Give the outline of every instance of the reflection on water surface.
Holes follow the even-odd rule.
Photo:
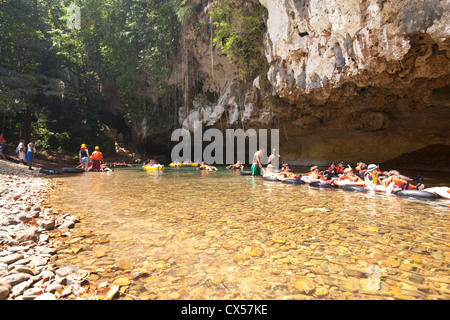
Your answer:
[[[51,197],[49,206],[61,212],[70,212],[87,221],[76,225],[68,242],[74,247],[82,249],[72,254],[60,254],[57,263],[107,271],[98,273],[101,278],[116,277],[113,271],[122,272],[126,269],[146,269],[150,274],[131,281],[127,292],[144,299],[312,299],[446,299],[450,297],[449,252],[449,202],[443,200],[430,202],[375,194],[365,194],[334,190],[321,190],[303,185],[299,186],[266,181],[258,177],[244,176],[222,169],[218,172],[198,172],[193,168],[167,169],[163,171],[146,172],[138,168],[118,168],[114,172],[94,173],[57,177],[58,187]]]

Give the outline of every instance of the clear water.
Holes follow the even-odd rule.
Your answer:
[[[99,273],[100,277],[112,279],[121,275],[125,267],[149,271],[146,276],[134,279],[127,289],[128,293],[142,298],[155,299],[345,299],[450,299],[449,200],[428,201],[391,196],[319,189],[303,185],[289,185],[279,182],[263,181],[260,177],[242,176],[237,172],[230,172],[222,168],[217,172],[199,172],[192,168],[167,168],[163,171],[144,172],[140,167],[116,169],[112,172],[66,175],[56,178],[58,187],[49,200],[49,206],[61,212],[71,212],[84,220],[71,232],[67,245],[81,250],[71,254],[60,254],[57,263],[111,271]],[[443,181],[427,181],[437,186]]]

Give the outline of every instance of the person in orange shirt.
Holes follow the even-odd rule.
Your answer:
[[[344,173],[345,169],[344,166],[343,161],[341,161],[337,164],[339,165],[335,168],[335,172],[337,175],[341,175],[345,173],[345,171]]]
[[[357,176],[351,168],[345,168],[344,173],[339,179],[334,182],[335,184],[340,186],[345,185],[350,185],[365,186],[365,182],[361,178]]]
[[[419,183],[415,186],[400,177],[400,173],[396,170],[392,170],[388,172],[389,176],[389,177],[382,181],[383,186],[386,188],[386,193],[389,194],[396,190],[422,190],[424,189],[424,185]]]
[[[287,164],[284,165],[284,170],[278,173],[277,175],[277,179],[281,181],[283,181],[289,179],[298,179],[302,176],[300,174],[300,176],[290,171],[289,165]]]
[[[327,180],[323,175],[319,173],[319,167],[317,166],[313,166],[310,168],[310,172],[306,174],[301,177],[302,181],[308,184],[309,184],[313,182],[318,182],[326,184],[332,184],[334,180],[331,180],[327,181]]]
[[[100,171],[101,169],[100,164],[103,158],[103,154],[99,151],[99,147],[97,146],[96,145],[94,153],[93,151],[91,155],[92,165],[92,171]]]

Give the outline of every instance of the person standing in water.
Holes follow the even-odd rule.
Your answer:
[[[279,170],[282,166],[283,163],[282,160],[281,156],[278,154],[277,149],[273,148],[273,153],[269,156],[268,161],[269,164],[272,164],[274,170]]]
[[[95,150],[91,155],[92,163],[92,171],[99,171],[101,170],[100,163],[103,158],[103,154],[99,151],[99,147],[97,146],[96,145]]]
[[[85,172],[88,170],[89,158],[89,152],[85,144],[82,144],[79,152],[79,156],[80,162]]]
[[[261,175],[262,161],[264,152],[264,148],[259,149],[261,150],[256,151],[254,155],[252,164],[251,169],[253,177],[254,176],[259,176]]]

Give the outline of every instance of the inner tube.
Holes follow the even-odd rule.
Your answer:
[[[289,179],[285,180],[282,180],[283,183],[289,184],[293,184],[297,185],[304,184],[304,183],[305,182],[300,179]]]
[[[48,174],[61,174],[61,171],[56,169],[41,168],[39,172],[41,173]]]
[[[339,187],[343,190],[355,192],[366,192],[368,191],[367,188],[363,187],[364,186],[350,185],[344,185]]]
[[[78,168],[74,167],[75,168],[64,168],[60,171],[63,173],[82,173],[86,171],[82,168]]]
[[[264,177],[261,179],[268,181],[280,181],[275,177]]]
[[[425,199],[434,200],[438,198],[439,196],[433,193],[421,190],[401,190],[393,193],[401,197],[409,197],[414,198]]]
[[[252,171],[241,171],[240,174],[243,175],[252,175]]]
[[[317,182],[313,182],[309,184],[311,187],[328,188],[334,188],[334,185],[328,184]]]
[[[163,170],[166,168],[162,165],[154,165],[150,166],[144,166],[143,169],[147,171],[158,170]]]
[[[179,164],[170,163],[169,166],[172,167],[179,167],[183,165]]]

